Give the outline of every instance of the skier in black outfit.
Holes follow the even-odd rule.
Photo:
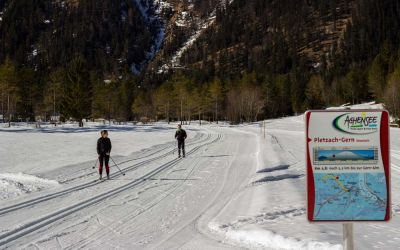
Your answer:
[[[99,166],[99,172],[100,178],[99,176],[100,181],[102,179],[103,163],[103,161],[105,166],[107,177],[108,180],[109,178],[109,172],[110,174],[109,168],[109,164],[110,154],[112,147],[110,139],[108,137],[108,131],[106,130],[102,130],[101,133],[101,137],[98,139],[97,144],[97,151],[100,165]]]
[[[179,124],[178,127],[178,128],[175,134],[175,138],[177,139],[178,143],[178,156],[180,159],[181,155],[181,149],[182,151],[183,157],[185,157],[185,139],[187,138],[187,134],[185,130],[181,128],[183,127]]]

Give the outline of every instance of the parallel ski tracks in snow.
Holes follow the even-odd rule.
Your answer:
[[[157,154],[164,151],[165,150],[170,148],[173,147],[174,149],[169,151],[165,154],[163,155],[169,155],[167,154],[173,153],[177,151],[175,142],[171,142],[164,144],[160,147],[152,150],[148,150],[150,151],[143,154],[145,155],[142,156],[127,160],[119,162],[118,165],[122,165],[130,162],[139,160],[144,159]],[[188,146],[198,143],[202,142],[204,140],[200,140],[206,135],[203,133],[197,133],[196,136],[187,143]],[[83,175],[62,181],[61,184],[66,184],[71,182],[75,180],[85,178],[92,175],[96,175],[95,171],[94,173],[88,174]],[[113,167],[116,165],[113,165],[109,167]]]
[[[131,189],[146,181],[148,179],[153,177],[174,166],[183,159],[174,159],[163,164],[143,175],[139,178],[131,181],[121,186],[95,196],[91,198],[77,203],[27,223],[0,235],[0,246],[3,246],[48,225],[77,212],[94,205],[100,203],[106,199],[114,197],[123,192]],[[221,139],[222,135],[217,135],[217,137],[213,139],[210,133],[205,140],[203,140],[201,144],[191,149],[187,154],[188,155],[194,154],[200,149],[216,142]],[[44,196],[41,200],[31,201],[14,207],[7,210],[3,209],[2,214],[18,210],[23,207],[29,206],[46,200],[56,198],[51,196]],[[129,171],[136,167],[139,167],[138,164],[146,164],[150,162],[146,161],[133,165],[124,170]],[[77,186],[81,189],[93,184],[93,182]],[[57,197],[65,194],[62,190],[59,194],[55,194]],[[157,159],[162,158],[162,157],[158,155]],[[70,189],[69,192],[77,191]]]
[[[95,182],[92,180],[88,181],[88,182],[60,191],[42,196],[29,200],[3,208],[0,208],[0,216],[8,213],[17,211],[17,210],[43,202],[56,198],[78,191],[91,187],[95,185],[99,184],[99,182]],[[177,149],[173,149],[168,151],[163,154],[145,160],[122,169],[124,172],[128,172],[133,171],[137,169],[150,163],[163,158],[173,153]],[[212,134],[208,134],[206,138],[202,140],[193,142],[193,143],[187,145],[193,145],[197,144],[202,143],[210,139],[211,135]],[[121,175],[120,171],[115,173],[111,174],[111,178],[115,178]],[[122,164],[132,161],[128,160],[118,164]],[[157,151],[158,153],[161,151]]]
[[[124,216],[124,222],[121,226],[120,221],[115,221],[107,225],[108,230],[97,231],[75,242],[71,245],[65,248],[65,250],[80,249],[84,249],[92,243],[94,243],[100,239],[106,238],[110,230],[116,232],[133,230],[128,228],[132,225],[130,222],[139,216],[145,213],[162,202],[167,198],[171,196],[174,192],[186,182],[193,173],[196,167],[199,162],[199,159],[194,159],[196,160],[191,162],[190,171],[186,175],[180,182],[174,182],[171,187],[168,188],[162,192],[156,194],[150,198],[147,199],[142,206],[139,207],[132,211],[132,210]],[[140,228],[146,224],[140,223],[134,222],[135,228]]]

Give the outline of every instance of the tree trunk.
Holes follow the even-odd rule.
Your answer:
[[[4,96],[2,92],[2,101],[1,99],[2,103],[2,122],[5,123],[5,119],[4,104]]]
[[[167,116],[168,124],[170,124],[170,104],[169,102],[168,102],[167,106],[168,104],[167,109]]]
[[[183,107],[182,98],[180,101],[180,124],[183,125],[183,116],[182,118],[183,114]]]
[[[216,106],[216,116],[215,114],[216,118],[216,122],[218,125],[218,99],[217,97]]]
[[[10,98],[9,93],[7,97],[8,101],[7,99],[8,104],[6,105],[8,105],[7,109],[9,110],[7,110],[9,118],[8,123],[9,123],[9,127],[11,127],[11,119],[10,104]]]

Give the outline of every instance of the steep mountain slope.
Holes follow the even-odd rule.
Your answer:
[[[113,73],[129,68],[133,74],[139,75],[146,67],[148,63],[155,59],[152,65],[160,65],[176,60],[176,55],[181,47],[200,29],[204,29],[210,15],[215,15],[215,9],[217,5],[221,4],[221,0],[194,1],[190,0],[181,1],[169,0],[125,0],[111,1],[45,0],[26,1],[18,0],[0,0],[0,58],[2,62],[7,56],[21,64],[44,69],[63,66],[78,54],[83,55],[92,68],[100,72]]]
[[[198,1],[188,0],[182,1],[168,0],[167,2],[171,8],[170,15],[164,17],[166,25],[166,34],[163,46],[160,52],[150,66],[150,71],[156,70],[158,74],[168,72],[169,69],[178,68],[181,66],[179,61],[184,51],[191,46],[204,30],[206,30],[215,19],[216,8],[226,3],[224,0],[208,0]]]
[[[217,72],[226,73],[239,72],[243,70],[252,70],[270,65],[273,71],[281,72],[290,67],[302,58],[315,67],[321,66],[326,57],[332,56],[342,41],[346,30],[352,19],[351,14],[354,1],[337,1],[326,3],[319,1],[298,1],[294,2],[282,1],[246,1],[236,0],[227,8],[218,10],[216,24],[206,31],[190,50],[183,55],[185,64],[197,67],[214,67]]]
[[[157,20],[150,22],[144,20],[135,2],[130,0],[100,1],[91,0],[83,1],[76,1],[72,0],[64,1],[56,0],[52,1],[38,0],[29,1],[19,0],[4,0],[0,6],[4,6],[0,28],[0,58],[2,62],[5,57],[9,57],[20,64],[46,71],[59,67],[64,66],[76,55],[83,55],[92,70],[102,73],[120,72],[126,68],[139,69],[148,58],[147,52],[154,50],[153,47],[156,42],[160,24]]]
[[[278,73],[287,73],[297,65],[305,64],[309,69],[319,71],[338,66],[346,68],[353,63],[364,63],[372,60],[380,50],[385,41],[392,45],[397,43],[399,36],[395,31],[400,25],[398,17],[400,13],[400,8],[397,1],[390,1],[378,2],[369,0],[301,1],[294,1],[258,0],[252,1],[236,0],[228,4],[216,6],[215,15],[216,21],[202,32],[193,43],[180,54],[180,66],[200,69],[209,74],[226,75],[236,75],[243,71],[266,70]]]

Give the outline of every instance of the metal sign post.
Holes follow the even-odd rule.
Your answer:
[[[346,250],[354,250],[354,244],[353,227],[353,223],[343,223],[343,249]]]
[[[264,119],[263,124],[264,138],[265,140],[266,136],[266,123]]]

